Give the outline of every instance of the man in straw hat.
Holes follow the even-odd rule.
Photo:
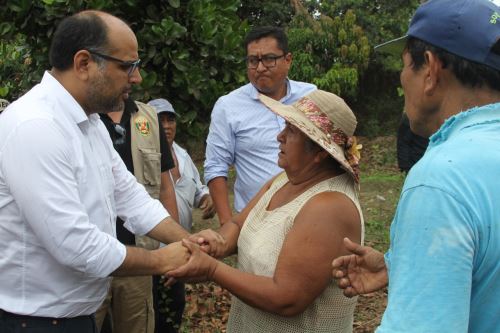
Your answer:
[[[356,125],[356,118],[345,102],[339,96],[318,89],[288,106],[262,94],[259,98],[267,107],[285,120],[285,127],[277,136],[279,144],[278,164],[284,171],[266,183],[244,209],[230,221],[221,227],[220,232],[227,240],[228,247],[225,256],[238,251],[238,270],[201,252],[191,243],[185,243],[192,255],[189,263],[168,274],[177,278],[194,278],[214,281],[234,294],[227,328],[228,332],[293,333],[352,332],[354,311],[356,300],[346,298],[331,278],[331,260],[342,253],[347,253],[342,244],[342,238],[351,235],[363,243],[363,221],[357,190],[359,155],[356,150],[353,135]]]
[[[377,332],[498,332],[500,325],[500,226],[500,184],[498,180],[500,159],[500,8],[488,0],[431,0],[421,5],[415,13],[406,36],[377,47],[381,51],[402,52],[404,67],[401,73],[401,83],[405,93],[405,107],[412,129],[419,135],[430,137],[429,147],[423,157],[408,174],[391,228],[391,247],[384,257],[381,253],[345,240],[345,245],[354,254],[333,260],[334,274],[347,297],[377,290],[389,283],[388,305]]]

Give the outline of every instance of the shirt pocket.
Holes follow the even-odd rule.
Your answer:
[[[100,175],[103,182],[103,188],[105,192],[108,197],[113,198],[115,186],[115,182],[113,174],[111,165],[107,164],[102,164],[98,166]]]
[[[147,185],[155,186],[160,184],[161,180],[161,153],[158,153],[152,149],[140,148],[141,153],[143,161],[143,176],[145,181]]]

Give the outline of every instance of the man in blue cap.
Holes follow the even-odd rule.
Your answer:
[[[354,254],[334,259],[333,274],[346,296],[368,293],[388,285],[388,305],[377,332],[500,332],[500,212],[500,183],[498,179],[500,155],[500,8],[489,0],[431,0],[421,5],[412,19],[407,36],[379,46],[377,50],[402,53],[404,67],[401,73],[401,83],[405,93],[405,107],[412,131],[429,139],[429,146],[423,157],[408,174],[391,228],[391,246],[385,256],[370,248],[357,245],[346,239],[344,244]]]

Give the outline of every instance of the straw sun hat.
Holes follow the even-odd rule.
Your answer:
[[[282,117],[287,121],[298,128],[311,139],[317,143],[335,159],[353,178],[357,182],[359,182],[359,148],[353,135],[357,124],[356,118],[352,111],[343,99],[334,94],[320,90],[316,90],[300,99],[291,105],[285,105],[275,100],[264,95],[260,94],[259,98],[270,110]]]

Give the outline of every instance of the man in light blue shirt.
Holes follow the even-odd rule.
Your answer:
[[[391,246],[385,256],[370,248],[357,245],[345,239],[346,247],[355,254],[338,258],[333,262],[333,274],[346,295],[351,296],[374,291],[388,284],[388,305],[377,332],[466,332],[481,333],[500,332],[500,182],[499,178],[500,160],[500,8],[488,0],[431,0],[420,6],[411,22],[407,36],[380,46],[380,50],[393,51],[403,48],[403,69],[401,75],[401,83],[405,93],[405,108],[413,131],[430,139],[428,148],[422,159],[412,168],[405,182],[390,232]]]
[[[250,83],[220,98],[214,106],[207,142],[204,176],[209,188],[221,224],[231,220],[232,214],[228,198],[227,179],[229,167],[234,164],[236,171],[236,179],[234,187],[234,207],[237,212],[241,211],[267,180],[281,171],[277,164],[279,144],[276,138],[278,134],[284,127],[284,120],[273,113],[262,104],[258,98],[259,92],[287,104],[291,104],[308,93],[316,89],[315,85],[289,80],[287,76],[292,62],[292,56],[288,49],[287,37],[282,29],[273,27],[259,27],[252,30],[247,36],[245,42],[247,53],[247,73]]]

